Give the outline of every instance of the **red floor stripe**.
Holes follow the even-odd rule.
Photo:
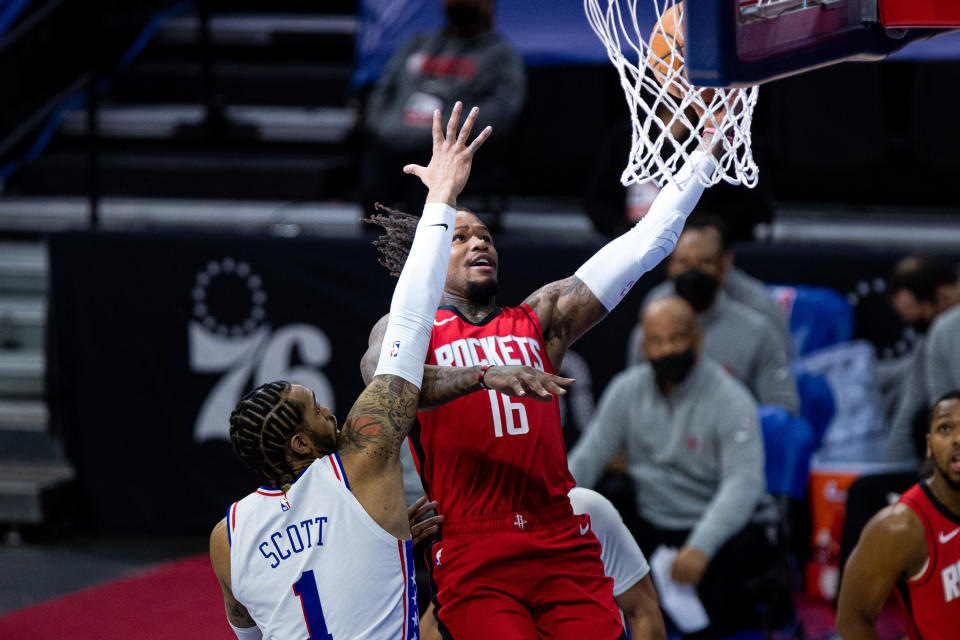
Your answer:
[[[210,640],[236,640],[226,621],[219,585],[205,554],[163,565],[138,575],[89,589],[0,616],[0,638],[7,640],[112,640],[116,639],[179,640],[186,638],[202,638]]]

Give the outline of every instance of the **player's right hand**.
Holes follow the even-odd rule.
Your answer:
[[[555,395],[566,395],[565,387],[573,384],[576,380],[543,372],[531,367],[519,365],[491,366],[484,375],[484,384],[489,388],[514,397],[530,397],[544,402],[551,401]]]

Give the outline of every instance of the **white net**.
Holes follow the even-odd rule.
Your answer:
[[[621,176],[622,185],[653,182],[660,186],[673,181],[675,175],[712,129],[725,134],[719,137],[718,162],[711,174],[697,170],[696,177],[703,185],[710,186],[722,180],[732,184],[756,185],[758,170],[751,153],[751,124],[758,88],[734,89],[695,87],[686,79],[682,55],[683,37],[683,6],[678,0],[583,0],[588,21],[605,46],[610,59],[618,71],[632,118],[632,143],[628,163]],[[653,3],[656,11],[656,25],[639,25],[637,17],[637,2]]]

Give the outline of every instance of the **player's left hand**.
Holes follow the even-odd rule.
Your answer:
[[[422,519],[428,513],[435,510],[440,504],[436,501],[427,501],[427,496],[423,496],[408,508],[408,518],[411,531],[413,545],[417,544],[424,539],[437,532],[439,524],[443,521],[444,517],[440,514],[428,518]]]
[[[678,551],[673,564],[671,576],[674,581],[685,584],[698,585],[702,579],[710,561],[710,557],[704,552],[697,548],[684,546]]]
[[[479,114],[478,106],[471,109],[458,135],[457,130],[463,105],[459,100],[453,107],[447,126],[445,136],[441,124],[441,114],[439,109],[434,112],[432,129],[433,143],[432,158],[427,166],[412,164],[407,165],[402,169],[406,173],[416,175],[429,189],[426,203],[441,202],[455,207],[457,197],[465,186],[470,173],[474,154],[491,134],[493,127],[487,126],[467,145],[472,128]]]

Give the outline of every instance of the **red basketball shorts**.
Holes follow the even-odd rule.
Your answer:
[[[431,570],[436,589],[434,599],[441,633],[456,640],[485,639],[509,640],[530,639],[611,640],[624,637],[620,614],[613,596],[613,581],[604,575],[599,542],[590,529],[589,515],[573,515],[569,501],[543,509],[516,513],[502,518],[487,518],[482,521],[443,524],[443,538],[431,547]]]

